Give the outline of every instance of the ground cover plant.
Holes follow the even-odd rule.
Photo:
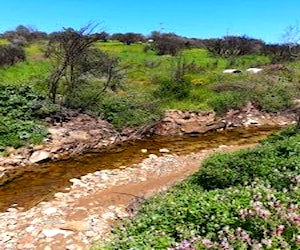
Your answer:
[[[49,114],[48,109],[52,107],[48,105],[45,97],[33,91],[31,87],[27,86],[16,86],[0,85],[0,112],[1,116],[0,123],[0,151],[4,151],[7,146],[15,147],[15,148],[26,145],[40,143],[47,137],[48,133],[45,127],[38,118],[43,118]]]
[[[162,194],[148,200],[140,207],[136,216],[132,219],[123,221],[114,231],[109,245],[97,247],[100,249],[251,249],[300,249],[300,192],[300,167],[299,146],[300,132],[298,128],[289,128],[289,129],[265,141],[260,147],[229,154],[217,154],[205,161],[199,172],[183,183]]]

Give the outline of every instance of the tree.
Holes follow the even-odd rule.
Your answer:
[[[16,27],[15,30],[10,31],[6,31],[3,35],[3,37],[14,43],[24,44],[29,43],[40,40],[46,40],[48,37],[47,33],[38,31],[38,30],[30,26],[29,26],[20,25]]]
[[[15,44],[9,44],[7,45],[1,45],[0,48],[0,66],[8,65],[10,66],[20,61],[25,61],[26,59],[26,57],[25,52],[23,48]]]
[[[108,56],[106,53],[100,51],[94,47],[94,44],[101,39],[101,33],[91,33],[95,27],[91,27],[91,25],[88,25],[77,31],[71,28],[64,29],[62,32],[51,33],[46,55],[51,58],[54,66],[51,74],[48,79],[49,96],[53,103],[57,103],[57,96],[60,92],[64,98],[63,103],[67,105],[70,104],[72,99],[84,84],[89,80],[99,80],[103,86],[99,92],[101,93],[110,87],[113,89],[118,85],[117,81],[121,79],[117,77],[118,60]]]
[[[246,36],[226,36],[221,39],[209,39],[203,40],[203,42],[207,50],[211,52],[213,55],[222,57],[227,58],[245,55],[250,54],[254,54],[259,53],[264,46],[264,42],[260,40],[256,39],[253,39]]]
[[[116,33],[111,36],[112,41],[113,40],[117,40],[128,45],[133,44],[131,43],[144,42],[146,40],[144,36],[142,34],[129,32],[130,33]]]
[[[187,46],[187,40],[173,33],[162,33],[155,31],[151,33],[150,39],[154,41],[151,44],[151,48],[159,55],[170,55],[174,56],[178,54],[178,52],[179,52]]]

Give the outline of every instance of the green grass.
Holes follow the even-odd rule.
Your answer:
[[[203,49],[192,49],[184,50],[178,57],[159,56],[153,51],[145,49],[146,44],[140,43],[128,45],[118,42],[111,41],[96,43],[97,47],[112,55],[120,58],[121,64],[125,69],[124,88],[118,92],[99,97],[91,106],[89,103],[99,90],[99,82],[90,81],[82,86],[72,101],[73,108],[84,108],[110,121],[120,130],[126,126],[135,127],[140,126],[159,118],[161,113],[167,109],[192,110],[215,110],[219,115],[231,109],[241,108],[246,102],[250,101],[254,103],[256,107],[264,111],[275,112],[289,108],[293,106],[292,99],[300,97],[300,89],[297,84],[300,80],[299,62],[287,64],[288,70],[254,75],[244,73],[240,74],[225,74],[221,72],[226,68],[232,66],[242,69],[252,66],[264,65],[270,61],[267,57],[259,55],[244,56],[229,60],[215,57]],[[0,83],[8,85],[21,86],[25,85],[30,86],[43,95],[47,95],[47,79],[51,70],[51,63],[43,57],[46,42],[32,43],[25,47],[27,61],[18,63],[14,66],[0,68]],[[233,85],[238,84],[253,87],[241,91],[236,89],[230,91],[218,90],[221,85]],[[185,67],[179,84],[174,81],[174,75],[180,71],[180,64]],[[154,102],[155,108],[149,104]],[[120,113],[117,109],[122,110]]]
[[[300,227],[299,223],[300,213],[299,209],[300,201],[300,184],[299,180],[300,172],[300,165],[299,146],[300,132],[298,128],[291,128],[266,141],[260,146],[254,149],[246,150],[229,154],[217,154],[206,160],[199,171],[186,181],[164,193],[147,200],[138,210],[137,214],[134,218],[121,221],[113,231],[109,243],[94,247],[93,249],[211,249],[256,249],[260,244],[263,249],[300,249]]]
[[[13,66],[0,68],[0,82],[4,83],[13,84],[26,84],[31,86],[37,83],[41,83],[46,81],[45,80],[49,73],[50,65],[48,61],[44,60],[40,61],[28,61],[17,63],[17,64]]]

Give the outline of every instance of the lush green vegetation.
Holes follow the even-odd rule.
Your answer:
[[[10,86],[0,85],[0,112],[1,116],[0,123],[0,151],[4,151],[6,146],[18,147],[30,144],[41,143],[42,141],[48,134],[42,123],[38,121],[38,118],[42,118],[50,114],[51,104],[47,103],[46,99],[41,95],[32,90],[32,88],[28,86]]]
[[[268,66],[275,58],[271,52],[266,53],[261,49],[264,45],[262,41],[253,40],[243,37],[230,37],[219,40],[203,41],[183,39],[173,34],[152,34],[160,42],[155,44],[147,42],[140,34],[119,34],[111,37],[119,40],[107,40],[108,34],[101,33],[98,37],[91,34],[85,34],[87,27],[77,32],[72,29],[67,29],[63,32],[57,32],[50,35],[20,26],[14,31],[6,33],[0,41],[0,45],[7,46],[19,37],[17,45],[25,52],[26,61],[17,61],[9,65],[5,65],[0,68],[0,85],[17,88],[24,86],[30,86],[34,92],[46,99],[52,98],[52,101],[61,106],[84,110],[108,120],[119,130],[129,127],[138,127],[158,120],[166,109],[193,110],[215,110],[218,114],[222,114],[230,109],[239,109],[250,101],[260,110],[270,112],[277,112],[293,107],[295,99],[299,98],[300,88],[298,87],[300,79],[299,64],[297,60],[289,61],[257,74],[242,73],[238,74],[225,74],[221,72],[226,68],[237,68],[243,71],[249,67]],[[219,50],[220,41],[223,43],[225,50]],[[276,47],[280,53],[286,47]],[[80,49],[82,44],[87,45],[84,50]],[[71,41],[80,43],[73,46]],[[239,50],[242,41],[245,45]],[[78,53],[76,57],[70,56]],[[288,54],[287,59],[292,57]],[[238,55],[234,54],[239,51]]]
[[[300,217],[299,209],[300,199],[300,184],[299,180],[300,172],[300,149],[299,145],[300,133],[298,128],[293,127],[267,139],[259,147],[228,154],[217,154],[206,160],[201,169],[188,180],[166,192],[148,200],[138,209],[138,213],[132,220],[125,220],[115,229],[110,244],[97,249],[248,249],[300,249],[300,229],[299,225]]]

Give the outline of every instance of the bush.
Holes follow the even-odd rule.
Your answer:
[[[230,110],[231,109],[239,109],[246,105],[246,104],[248,100],[246,96],[243,92],[239,91],[227,91],[222,93],[221,93],[210,99],[209,99],[207,103],[214,109],[217,114],[222,114]]]
[[[154,97],[161,99],[169,99],[182,100],[188,97],[192,88],[192,84],[188,82],[184,81],[183,82],[179,82],[172,80],[164,78],[154,80],[156,81],[155,83],[159,85],[153,93]]]
[[[245,187],[233,187],[221,190],[203,191],[188,182],[174,188],[166,194],[155,197],[142,205],[134,219],[124,221],[124,225],[114,230],[114,235],[110,244],[100,249],[170,249],[174,250],[193,249],[257,249],[258,244],[268,249],[298,249],[298,236],[300,232],[296,218],[299,218],[298,208],[299,202],[297,197],[300,189],[296,189],[290,193],[282,193],[258,183]]]
[[[0,124],[0,150],[3,152],[6,146],[18,147],[33,143],[38,143],[42,141],[42,139],[46,137],[48,133],[44,127],[36,120],[36,116],[40,116],[40,112],[45,106],[45,97],[35,92],[28,86],[20,86],[22,87],[0,85],[0,111],[1,115]],[[42,116],[46,115],[44,111]]]
[[[158,105],[151,100],[144,96],[132,95],[122,97],[114,95],[103,98],[99,104],[97,111],[101,116],[111,123],[118,129],[120,130],[127,127],[135,127],[147,124],[152,122],[160,118],[161,112]]]
[[[203,165],[201,169],[193,178],[194,182],[209,190],[216,188],[226,188],[231,186],[249,184],[258,178],[263,180],[268,184],[275,188],[280,189],[284,188],[288,189],[294,180],[291,176],[291,174],[296,175],[300,174],[300,153],[299,136],[298,136],[279,141],[275,144],[269,143],[254,149],[245,150],[233,153],[234,154],[218,154],[208,159]]]
[[[285,110],[292,107],[294,105],[293,100],[294,95],[295,95],[293,86],[287,84],[281,83],[275,82],[277,83],[272,83],[268,82],[263,85],[261,84],[257,85],[253,90],[252,93],[249,93],[252,103],[259,109],[263,111],[270,112],[277,112]]]

